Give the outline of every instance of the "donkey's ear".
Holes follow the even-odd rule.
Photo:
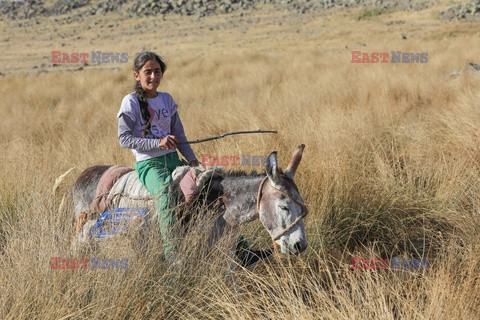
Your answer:
[[[297,169],[300,162],[302,158],[303,151],[306,145],[302,144],[296,148],[292,155],[292,157],[284,173],[286,176],[293,180]]]
[[[272,180],[276,184],[279,180],[280,171],[279,170],[277,158],[277,153],[278,152],[274,151],[267,157],[266,162],[266,173],[270,180]]]

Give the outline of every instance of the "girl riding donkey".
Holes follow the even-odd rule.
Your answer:
[[[145,187],[155,198],[156,214],[162,235],[164,255],[167,261],[175,262],[176,247],[171,233],[175,215],[173,197],[169,196],[169,187],[172,180],[171,175],[175,168],[183,165],[176,151],[177,147],[182,154],[187,160],[190,166],[198,166],[198,162],[193,151],[188,143],[178,143],[187,141],[182,123],[177,111],[177,106],[170,94],[156,91],[167,68],[164,61],[156,54],[152,52],[142,52],[135,57],[134,64],[135,92],[124,96],[118,115],[118,139],[122,147],[131,149],[136,159],[135,169],[141,182]],[[255,263],[260,259],[270,257],[271,251],[262,252],[250,250],[243,239],[237,246],[240,262],[245,266]],[[188,179],[181,182],[188,184],[181,190],[194,190],[195,181]]]

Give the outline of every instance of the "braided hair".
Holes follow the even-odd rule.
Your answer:
[[[145,129],[141,132],[144,139],[150,132],[151,127],[150,118],[150,114],[148,108],[148,102],[145,94],[146,94],[139,80],[135,82],[135,93],[138,99],[140,105],[140,109],[142,117],[146,122]],[[148,60],[154,60],[159,63],[162,75],[163,75],[167,68],[166,63],[156,54],[152,52],[148,51],[144,51],[137,55],[134,61],[134,72],[139,74],[141,69],[145,64]]]

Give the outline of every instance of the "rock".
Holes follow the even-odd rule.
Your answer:
[[[452,72],[447,76],[450,78],[455,78],[459,76],[462,72],[462,70],[456,70]]]
[[[465,70],[476,71],[480,71],[480,64],[473,63],[469,62],[471,63],[467,63],[465,67]]]
[[[57,0],[54,4],[51,11],[51,14],[58,15],[59,15],[71,12],[72,10],[86,6],[90,3],[90,0]]]
[[[451,78],[456,78],[462,74],[468,72],[480,72],[480,64],[470,62],[466,64],[462,70],[456,70],[450,73],[448,77]]]
[[[35,18],[39,16],[60,15],[69,13],[75,10],[90,6],[92,6],[90,9],[81,13],[85,15],[90,14],[104,13],[117,10],[125,3],[130,0],[104,0],[99,3],[91,4],[91,0],[58,0],[48,9],[44,8],[44,0],[24,0],[22,1],[0,1],[0,15],[5,15],[12,19],[24,19]]]
[[[254,7],[255,0],[137,0],[131,8],[131,13],[141,16],[145,16],[163,14],[196,15],[200,17],[215,14],[228,13],[237,10],[246,10]]]
[[[441,18],[449,21],[454,20],[469,20],[471,21],[480,20],[480,0],[472,0],[464,4],[458,4],[451,7],[446,11],[444,11],[439,14]]]
[[[393,20],[386,23],[386,25],[387,25],[391,26],[389,25],[401,24],[405,24],[405,20]]]
[[[26,0],[22,1],[0,1],[0,14],[5,15],[11,19],[18,19],[16,20],[33,18],[46,12],[45,8],[43,7],[44,1],[42,0]]]

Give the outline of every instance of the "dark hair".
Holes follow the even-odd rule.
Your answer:
[[[141,114],[143,118],[146,122],[146,126],[141,135],[145,138],[150,131],[151,124],[149,123],[150,118],[150,114],[148,110],[148,102],[141,84],[140,81],[136,81],[135,86],[135,93],[139,101]],[[134,61],[134,65],[133,69],[135,73],[140,73],[140,69],[144,66],[146,62],[150,60],[154,60],[159,63],[162,75],[163,75],[167,68],[166,63],[155,53],[148,51],[144,51],[137,55]]]

